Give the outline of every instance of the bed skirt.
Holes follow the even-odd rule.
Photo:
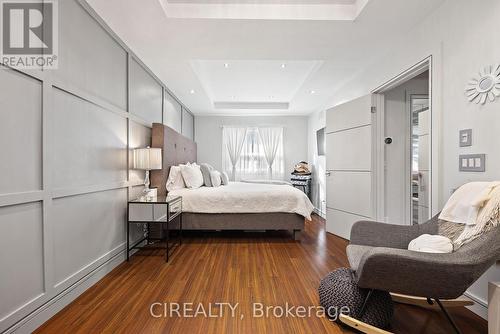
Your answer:
[[[299,240],[301,232],[304,228],[305,220],[303,216],[293,213],[223,213],[219,214],[199,213],[193,213],[185,212],[182,214],[183,226],[183,230],[271,230],[289,230],[293,232],[294,240]]]

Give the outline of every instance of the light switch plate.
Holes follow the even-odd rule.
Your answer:
[[[466,172],[485,172],[486,168],[485,169],[486,159],[486,155],[484,154],[469,154],[467,155],[460,155],[459,158],[459,171]]]
[[[472,146],[472,129],[465,129],[459,131],[459,146],[462,147],[467,147]]]

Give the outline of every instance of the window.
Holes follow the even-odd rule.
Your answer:
[[[250,127],[245,129],[246,130],[239,157],[235,166],[235,173],[234,180],[238,181],[244,179],[284,179],[283,135],[283,128],[261,128],[261,134],[258,127]],[[227,135],[223,134],[223,169],[231,176],[233,171],[233,167],[227,146],[229,140]],[[269,140],[268,136],[263,136],[264,131],[272,131],[274,142]],[[268,163],[268,158],[272,161],[271,169]],[[224,130],[228,131],[225,127]]]

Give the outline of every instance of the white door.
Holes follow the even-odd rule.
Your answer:
[[[416,184],[426,182],[429,169],[423,167],[423,163],[418,163],[419,153],[426,155],[423,148],[428,140],[428,127],[423,120],[419,123],[419,113],[424,108],[416,97],[423,97],[419,100],[424,100],[428,109],[428,101],[429,81],[428,71],[384,93],[384,137],[392,140],[384,146],[385,165],[384,184],[385,191],[384,198],[384,222],[391,224],[411,225],[414,218],[418,220],[418,203],[424,204],[423,198],[419,203],[418,188],[425,189],[424,185],[420,187]],[[426,136],[420,137],[419,128]],[[413,206],[413,201],[417,202]],[[411,211],[414,207],[415,212]],[[414,108],[411,103],[415,104]]]
[[[407,88],[404,84],[385,93],[384,127],[384,137],[391,140],[384,145],[385,155],[384,185],[385,191],[384,222],[392,224],[396,224],[407,225],[409,218],[410,192],[410,128],[410,112],[408,109],[406,97],[407,92]]]
[[[349,240],[352,225],[358,220],[374,220],[374,177],[372,157],[373,146],[372,133],[372,127],[374,116],[372,112],[372,95],[368,95],[335,107],[327,111],[326,144],[326,165],[327,175],[326,180],[327,202],[327,231]]]

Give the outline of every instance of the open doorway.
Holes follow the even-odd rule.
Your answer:
[[[417,70],[403,74],[376,91],[381,109],[377,119],[377,140],[380,144],[378,152],[379,167],[377,183],[380,187],[378,205],[379,217],[388,223],[407,225],[423,223],[429,219],[431,214],[432,166],[431,162],[432,152],[432,135],[431,122],[432,116],[430,62],[421,65]]]

